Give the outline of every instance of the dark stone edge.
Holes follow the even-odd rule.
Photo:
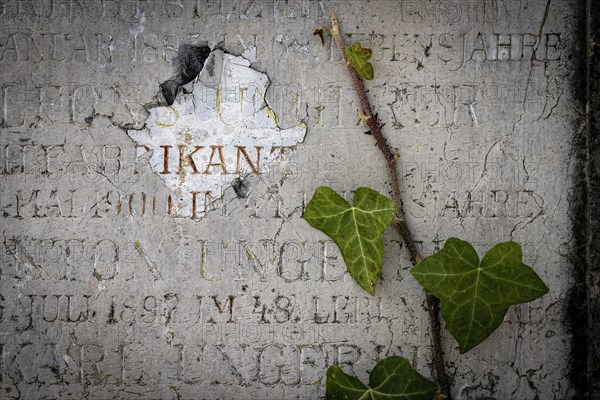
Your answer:
[[[592,188],[593,180],[590,173],[592,150],[590,145],[594,127],[590,112],[594,98],[592,91],[594,76],[598,77],[598,60],[593,60],[599,56],[591,52],[592,23],[594,15],[600,8],[596,4],[599,0],[587,0],[579,9],[575,38],[580,42],[577,46],[581,55],[573,72],[573,87],[578,108],[582,110],[582,120],[584,128],[581,132],[574,132],[572,147],[575,155],[575,166],[573,176],[573,187],[569,194],[573,247],[568,259],[574,281],[573,286],[566,295],[566,322],[569,327],[571,338],[570,371],[569,375],[570,385],[569,396],[578,399],[595,399],[598,393],[591,378],[591,373],[594,368],[591,355],[594,338],[593,323],[591,312],[593,305],[591,301],[593,292],[590,282],[590,275],[592,271],[591,258],[592,199],[594,192]],[[596,68],[596,75],[592,72]]]
[[[587,318],[587,375],[588,399],[594,399],[600,398],[600,346],[600,232],[598,228],[600,224],[600,48],[598,44],[600,40],[600,2],[596,0],[588,0],[587,41],[588,50],[587,85],[587,143],[586,181],[587,185],[587,225],[586,262],[587,272],[586,276],[588,313]]]
[[[574,81],[576,96],[585,112],[583,133],[575,135],[573,146],[576,156],[576,171],[573,176],[574,185],[570,198],[574,248],[569,260],[573,269],[574,285],[567,295],[567,319],[571,334],[571,363],[570,374],[571,394],[578,399],[600,399],[600,381],[592,377],[600,375],[600,264],[600,234],[596,231],[600,221],[600,48],[593,46],[600,38],[600,2],[596,0],[587,0],[583,7],[582,24],[576,37],[581,38],[582,54],[586,54],[574,72],[576,77],[583,77]]]

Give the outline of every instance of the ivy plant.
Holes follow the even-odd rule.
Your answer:
[[[522,253],[521,246],[514,242],[506,242],[497,244],[488,251],[480,262],[477,254],[474,249],[468,242],[455,238],[449,238],[440,251],[424,260],[412,269],[411,273],[426,290],[441,299],[442,305],[441,311],[449,331],[458,342],[461,353],[465,353],[486,339],[501,323],[510,305],[532,301],[548,293],[548,288],[534,271],[522,262]]]
[[[383,233],[394,217],[397,207],[393,201],[373,190],[365,187],[358,188],[355,193],[353,207],[333,190],[327,187],[319,187],[315,192],[304,213],[304,217],[309,224],[319,229],[332,238],[339,248],[349,272],[356,282],[366,291],[374,295],[376,282],[380,274],[383,261],[384,247],[382,237]]]
[[[456,339],[461,353],[466,353],[486,339],[502,322],[509,307],[516,304],[532,301],[546,294],[549,289],[531,267],[522,263],[522,247],[514,242],[503,242],[492,247],[480,261],[475,249],[467,241],[449,237],[441,251],[423,259],[417,251],[412,235],[405,219],[396,162],[397,152],[392,151],[381,131],[382,126],[373,114],[361,79],[371,80],[375,76],[371,62],[372,50],[365,48],[358,42],[349,47],[345,47],[337,18],[332,15],[331,26],[323,26],[315,31],[324,43],[324,31],[330,32],[342,56],[355,87],[362,109],[361,118],[366,124],[385,160],[392,188],[392,200],[370,188],[362,187],[356,190],[352,206],[330,187],[318,187],[306,207],[304,218],[312,226],[327,234],[338,246],[350,275],[362,289],[374,296],[376,283],[381,273],[384,250],[382,235],[390,223],[395,226],[407,245],[414,265],[410,272],[426,292],[431,321],[433,356],[437,384],[423,377],[402,357],[393,356],[380,361],[371,372],[368,387],[354,377],[347,375],[336,365],[327,370],[326,399],[381,399],[428,400],[450,398],[449,382],[445,372],[439,328],[439,304],[441,300],[441,314],[451,335]]]
[[[359,42],[355,42],[351,47],[346,47],[345,50],[346,56],[353,67],[356,71],[363,79],[370,80],[374,79],[374,70],[373,65],[369,61],[372,56],[372,49],[363,48]]]
[[[437,393],[437,385],[419,374],[406,359],[398,356],[393,356],[380,361],[370,373],[369,382],[370,386],[368,387],[355,377],[345,374],[339,366],[333,366],[327,370],[326,388],[327,398],[333,400],[379,400],[390,399],[413,400],[432,400]]]

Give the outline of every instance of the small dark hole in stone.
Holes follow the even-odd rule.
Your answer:
[[[232,183],[233,188],[236,193],[237,197],[242,198],[246,198],[248,194],[250,187],[250,183],[240,178],[235,178]]]
[[[178,90],[181,85],[179,78],[175,78],[166,81],[161,84],[161,89],[167,103],[167,105],[172,105],[174,101],[177,94]]]

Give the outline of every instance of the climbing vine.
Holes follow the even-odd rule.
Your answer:
[[[406,244],[413,267],[410,272],[426,292],[426,300],[429,313],[435,383],[423,377],[402,357],[393,356],[380,361],[371,372],[368,387],[354,377],[347,375],[337,366],[329,367],[326,378],[326,399],[381,399],[396,398],[408,400],[450,399],[450,383],[445,371],[440,332],[440,310],[448,330],[457,342],[461,353],[466,353],[486,339],[502,322],[509,306],[535,300],[548,292],[548,288],[531,267],[523,264],[521,246],[513,241],[496,244],[480,260],[474,249],[468,242],[455,238],[447,239],[443,249],[424,259],[418,251],[405,217],[397,167],[398,154],[391,149],[381,131],[382,126],[372,111],[362,80],[373,80],[374,68],[370,62],[372,51],[355,42],[349,47],[345,47],[337,18],[332,16],[330,25],[324,25],[315,31],[324,43],[325,31],[331,34],[346,65],[361,105],[360,117],[368,128],[385,160],[391,186],[392,200],[370,188],[362,187],[356,190],[352,206],[331,188],[319,186],[307,205],[304,217],[307,222],[330,237],[339,248],[349,273],[361,288],[373,295],[383,262],[384,246],[382,236],[388,226],[393,225]]]

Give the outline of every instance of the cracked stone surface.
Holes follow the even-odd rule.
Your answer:
[[[481,255],[497,242],[513,240],[523,245],[524,259],[549,285],[549,294],[534,302],[511,308],[499,329],[477,348],[462,356],[448,333],[443,338],[453,399],[585,399],[587,360],[594,360],[585,343],[597,324],[598,277],[590,272],[594,262],[591,219],[597,219],[597,163],[592,154],[597,143],[585,116],[585,2],[572,0],[466,1],[250,1],[147,0],[102,1],[0,0],[0,399],[324,399],[326,367],[336,364],[364,381],[378,360],[389,355],[404,355],[423,376],[432,377],[428,316],[424,293],[412,277],[406,248],[393,230],[384,232],[385,260],[375,296],[369,296],[350,279],[336,245],[301,218],[316,187],[327,184],[351,201],[355,188],[365,185],[389,194],[384,162],[356,112],[359,103],[335,46],[311,34],[337,13],[347,42],[356,41],[373,50],[374,80],[364,83],[388,141],[398,151],[405,212],[421,254],[432,254],[452,235],[470,241]],[[597,312],[585,308],[593,299]]]

